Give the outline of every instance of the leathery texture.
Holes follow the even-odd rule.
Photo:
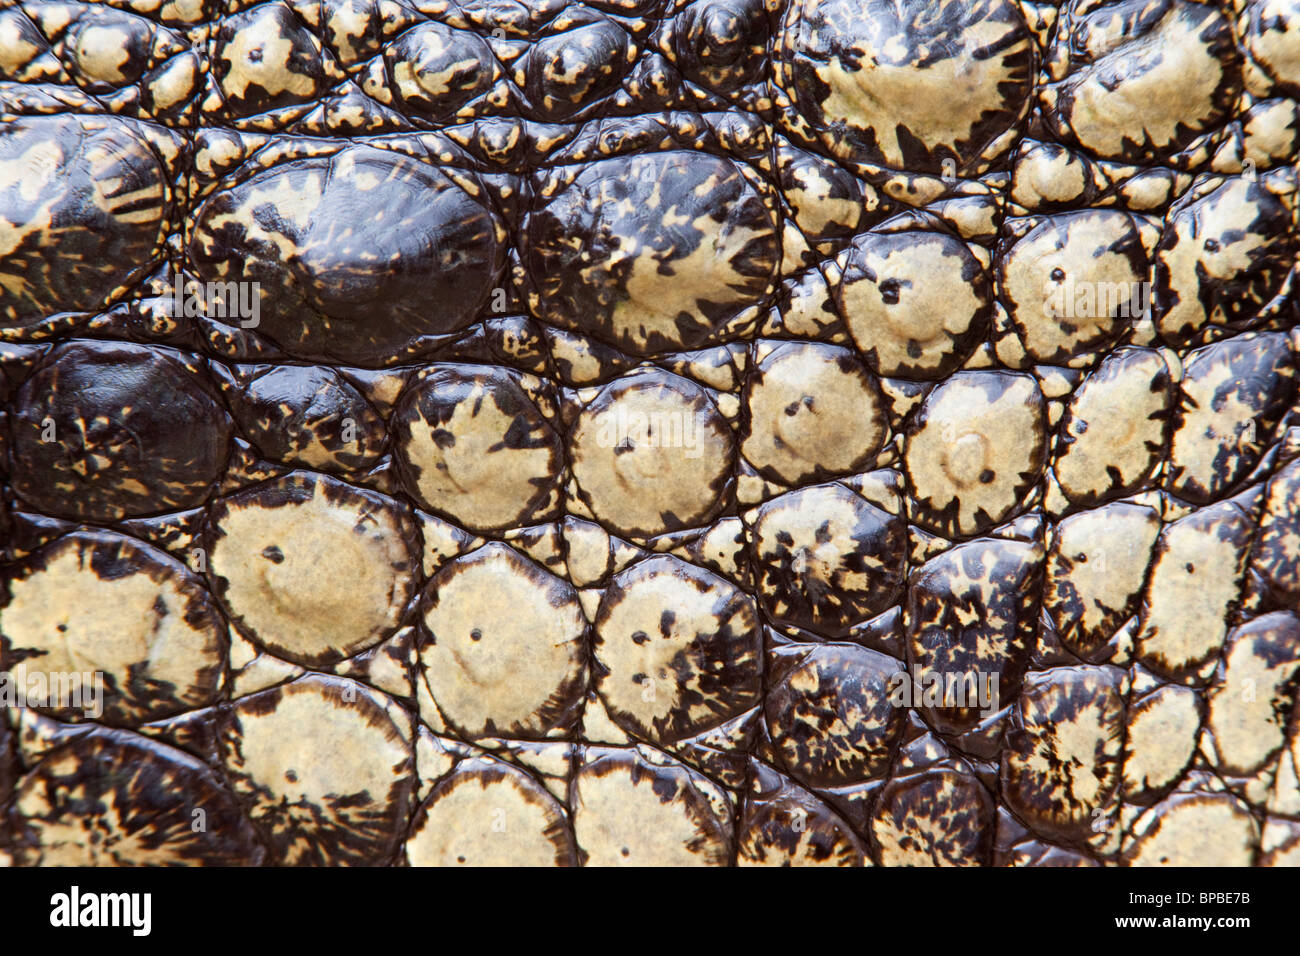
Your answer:
[[[1299,0],[109,0],[8,0],[0,8],[0,861],[7,864],[608,865],[1280,865],[1300,863],[1300,442],[1295,285],[1300,17]]]

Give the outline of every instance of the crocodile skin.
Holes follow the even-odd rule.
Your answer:
[[[0,36],[0,704],[0,864],[1300,865],[1300,409],[1296,295],[1300,0],[107,0],[2,0]],[[85,672],[103,681],[97,711],[40,691],[34,677]]]

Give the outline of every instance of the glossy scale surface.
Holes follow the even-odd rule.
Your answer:
[[[1300,865],[1300,320],[1296,300],[1300,34],[1299,0],[115,0],[0,3],[0,678],[0,699],[42,674],[99,674],[104,693],[96,714],[40,692],[0,712],[0,864],[601,865]],[[972,696],[926,696],[934,675]]]

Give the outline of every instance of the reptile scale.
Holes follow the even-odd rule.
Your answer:
[[[1300,97],[1300,0],[105,0],[0,1],[0,704],[0,865],[1300,865],[1300,314],[1296,294]],[[90,675],[96,706],[56,692],[60,677]]]

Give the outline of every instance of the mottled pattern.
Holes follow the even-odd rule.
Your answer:
[[[0,8],[0,864],[1286,866],[1300,864],[1300,320],[1295,295],[1300,173],[1300,4],[1294,0],[8,0]],[[94,702],[70,696],[69,675],[96,679]]]

